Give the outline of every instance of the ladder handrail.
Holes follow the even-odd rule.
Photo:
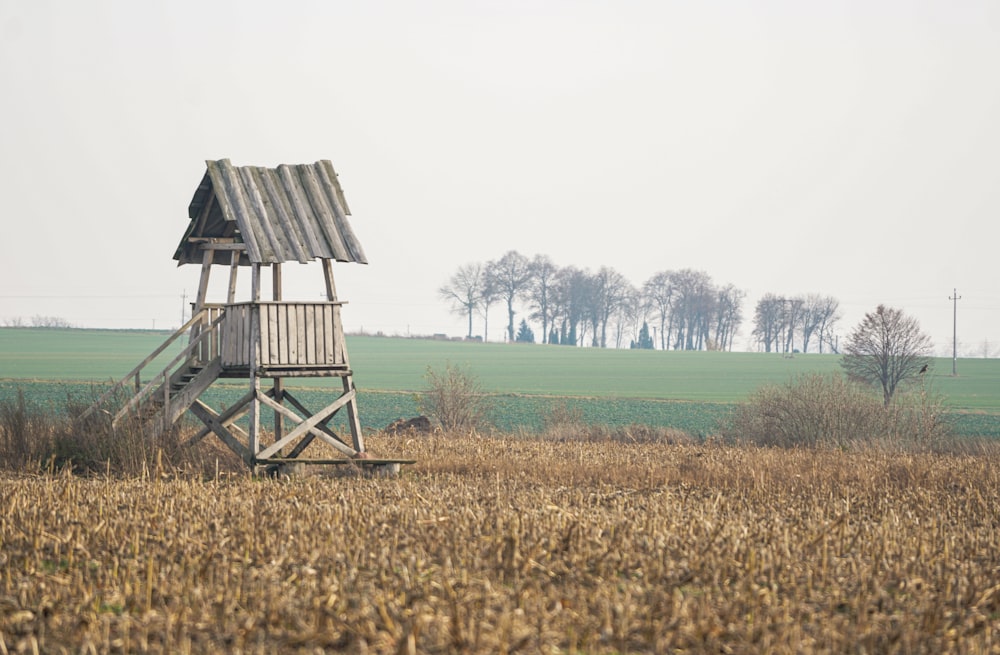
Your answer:
[[[120,389],[132,378],[137,378],[138,374],[178,338],[184,334],[194,325],[203,321],[210,308],[206,307],[195,314],[180,328],[133,369],[117,382],[77,418],[82,419],[88,416]]]
[[[132,409],[137,406],[159,386],[159,381],[163,379],[163,384],[168,384],[173,367],[177,364],[188,359],[191,353],[200,346],[202,341],[207,337],[215,333],[225,316],[223,311],[213,322],[195,338],[166,365],[162,371],[155,376],[139,391],[129,401],[114,417],[113,422],[117,422]]]

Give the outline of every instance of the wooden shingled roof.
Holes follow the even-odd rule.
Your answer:
[[[179,264],[202,263],[205,243],[241,243],[246,245],[240,257],[240,265],[281,263],[295,261],[304,263],[318,258],[345,262],[367,263],[363,250],[347,219],[350,213],[331,161],[323,160],[310,165],[281,165],[276,168],[232,165],[228,159],[206,162],[207,170],[189,205],[190,224],[174,255]],[[213,263],[228,265],[231,261],[231,250],[215,250]]]

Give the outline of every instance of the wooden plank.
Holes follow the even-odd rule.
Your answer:
[[[280,263],[272,264],[272,300],[278,302],[282,301],[282,267]]]
[[[246,244],[242,243],[228,242],[221,242],[215,239],[211,239],[210,243],[204,243],[199,247],[203,250],[228,251],[232,251],[233,253],[238,259],[241,253],[246,251]],[[189,239],[189,241],[193,241],[196,239]]]
[[[214,254],[213,250],[206,250],[203,255],[201,275],[196,300],[195,313],[199,312],[203,308],[205,304]]]
[[[233,304],[235,300],[238,273],[239,267],[240,251],[234,250],[231,254],[229,283],[227,293],[227,304]]]
[[[298,458],[305,449],[314,441],[316,436],[314,432],[310,432],[285,456],[289,458]]]
[[[333,317],[335,306],[325,303],[322,307],[322,329],[318,335],[319,339],[319,349],[321,352],[320,362],[327,365],[335,363],[335,353],[333,341]]]
[[[323,189],[316,171],[307,166],[301,166],[297,168],[302,187],[311,206],[314,210],[314,219],[322,228],[327,242],[332,250],[333,258],[342,261],[349,261],[353,258],[343,241],[335,219],[335,213],[339,208],[332,207]]]
[[[222,369],[221,362],[217,357],[207,365],[170,401],[169,406],[165,405],[164,416],[168,418],[168,425],[173,425],[188,409],[201,394],[217,379]]]
[[[250,358],[249,369],[251,388],[253,392],[249,421],[249,449],[251,456],[256,457],[260,449],[260,379],[257,374],[258,365],[256,348],[250,348]],[[250,339],[252,343],[259,343],[260,332],[257,312],[250,312]]]
[[[307,365],[313,363],[308,358],[307,342],[308,340],[308,333],[312,328],[306,317],[305,307],[303,303],[295,303],[292,308],[295,313],[298,328],[295,335],[297,342],[297,357],[295,363],[301,365]]]
[[[258,263],[253,263],[251,266],[252,275],[251,273],[251,302],[259,302],[261,293],[261,270],[260,272],[261,265]]]
[[[293,306],[283,305],[287,315],[288,325],[288,330],[285,336],[287,347],[287,359],[282,363],[291,364],[298,364],[298,347],[299,343],[297,335],[299,327],[296,314]]]
[[[315,232],[313,221],[313,210],[302,201],[306,197],[295,167],[281,164],[278,168],[278,174],[292,208],[292,215],[296,218],[309,245],[311,256],[323,258],[332,256],[332,252],[325,239]]]
[[[226,360],[227,366],[246,365],[240,359],[239,352],[240,344],[239,340],[240,334],[240,323],[242,320],[242,308],[238,306],[232,306],[227,310],[225,324],[226,326],[225,339],[227,343],[224,346],[228,354]]]
[[[340,306],[334,307],[333,336],[335,359],[335,364],[343,364],[349,367],[349,361],[347,353],[346,345],[340,313]]]
[[[317,330],[316,321],[316,309],[315,304],[301,304],[304,315],[304,322],[306,326],[303,337],[304,364],[317,364],[315,343]]]
[[[259,458],[255,461],[259,465],[284,464],[327,465],[345,465],[349,464],[363,466],[379,466],[395,464],[416,464],[418,460],[408,459],[388,459],[346,458],[342,459],[322,458],[312,458],[308,459],[304,458],[283,458],[274,457],[265,459]]]
[[[280,319],[281,321],[280,310],[277,306],[268,306],[266,311],[269,325],[268,330],[267,353],[267,361],[273,363],[280,360],[280,350],[282,346],[280,341],[282,333]]]
[[[333,417],[334,413],[330,417],[316,425],[317,428],[329,437],[325,440],[339,450],[346,453],[341,447],[350,449],[350,446],[325,424]],[[286,401],[304,415],[308,416],[312,414],[310,410],[286,389],[285,394]],[[334,440],[340,444],[340,446],[332,443],[330,439]]]
[[[344,391],[344,397],[349,396],[351,400],[347,404],[348,418],[348,422],[352,435],[354,448],[359,452],[364,452],[365,448],[357,407],[356,398],[356,391],[353,384],[353,380],[351,376],[344,376],[342,380]]]
[[[241,359],[249,368],[254,360],[256,352],[252,343],[253,325],[255,321],[255,313],[253,307],[245,304],[242,309],[242,319],[240,323],[240,345]]]
[[[327,308],[324,304],[314,305],[314,328],[312,336],[313,341],[314,361],[319,364],[326,364],[325,346],[325,338],[324,334],[325,328],[325,316]]]
[[[244,230],[254,232],[259,253],[259,262],[268,263],[281,260],[282,247],[278,237],[271,224],[263,197],[258,187],[255,167],[244,166],[234,169],[242,185],[243,192],[242,197],[238,199],[244,208],[245,225],[239,226]]]
[[[283,414],[298,424],[293,430],[270,446],[258,452],[258,458],[266,458],[272,456],[285,446],[309,433],[313,433],[340,451],[352,456],[358,453],[338,440],[331,440],[321,431],[317,428],[317,424],[326,420],[353,398],[342,396],[318,413],[304,420],[297,414],[264,395],[259,399],[275,411]]]
[[[202,311],[194,315],[162,344],[127,374],[116,383],[82,414],[79,419],[85,418],[94,411],[127,383],[131,378],[138,382],[141,371],[177,339],[184,334],[194,325],[202,320]]]
[[[332,260],[328,258],[323,258],[322,263],[326,288],[327,300],[333,302],[338,300],[332,266]]]
[[[170,376],[168,374],[177,365],[188,360],[192,353],[198,350],[201,345],[201,341],[205,339],[208,332],[204,332],[182,350],[164,367],[163,371],[146,384],[141,391],[131,398],[127,404],[121,408],[113,420],[113,424],[135,408],[148,396],[152,394],[161,382],[166,383]],[[214,322],[208,327],[209,331],[218,329],[218,324]],[[202,316],[204,312],[200,312],[198,316]]]
[[[284,395],[282,378],[278,377],[273,379],[272,389],[270,394],[277,404],[281,405],[283,402],[283,395]],[[274,414],[274,436],[276,441],[281,439],[283,434],[283,413],[275,411]]]
[[[332,188],[337,196],[329,200],[334,216],[334,220],[339,234],[347,250],[350,254],[351,260],[360,263],[368,263],[361,244],[354,233],[352,228],[346,217],[350,212],[336,173],[331,163],[327,160],[320,161],[316,168],[318,176],[323,182],[323,186],[329,192]]]
[[[288,233],[288,244],[295,254],[296,259],[301,263],[305,263],[311,260],[313,256],[303,245],[309,242],[309,235],[302,232],[302,224],[297,216],[294,216],[288,203],[288,194],[282,189],[280,174],[280,170],[265,170],[261,172],[260,179],[263,188],[267,195],[274,218],[274,223],[282,226]],[[281,300],[280,296],[274,300]]]
[[[336,356],[333,325],[336,306],[327,304],[323,308],[323,330],[320,336],[322,341],[323,357],[322,362],[327,365],[331,365],[336,363]]]
[[[201,407],[217,419],[220,424],[246,439],[249,437],[241,428],[233,423],[238,420],[249,411],[249,404],[252,397],[252,392],[248,392],[233,405],[221,414],[217,413],[200,400],[196,400],[192,405]],[[213,431],[210,427],[205,427],[189,439],[183,443],[183,447],[188,447],[199,441]]]
[[[219,416],[200,400],[196,400],[191,407],[191,411],[236,454],[247,464],[251,464],[252,460],[250,452],[229,430],[227,426]]]
[[[260,326],[260,339],[258,343],[250,345],[257,350],[258,366],[266,366],[270,360],[270,349],[271,333],[273,330],[273,326],[270,316],[270,305],[254,305],[253,310],[257,315],[257,321]]]
[[[215,194],[211,193],[208,197],[199,214],[195,227],[192,231],[193,234],[199,234],[203,233],[207,220],[216,201]],[[189,238],[189,241],[201,240],[193,237],[194,238]]]

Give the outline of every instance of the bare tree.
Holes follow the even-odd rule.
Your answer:
[[[492,278],[489,274],[488,266],[483,268],[482,277],[482,283],[481,287],[479,308],[484,320],[483,341],[488,343],[488,318],[489,308],[499,299],[499,293]]]
[[[759,344],[763,346],[765,352],[772,352],[772,348],[777,352],[780,341],[781,328],[783,321],[783,311],[784,299],[772,293],[767,293],[759,299],[755,307],[753,335]]]
[[[930,338],[922,332],[917,321],[900,310],[879,305],[875,312],[867,313],[861,322],[848,337],[841,364],[850,378],[867,383],[879,384],[883,391],[884,404],[888,406],[900,384],[919,377],[926,373],[932,361],[929,355],[931,348]]]
[[[709,337],[709,330],[716,300],[711,279],[707,273],[690,269],[670,273],[671,284],[674,290],[671,312],[671,322],[674,328],[674,349],[701,350]]]
[[[730,284],[717,291],[718,301],[715,306],[716,311],[715,320],[715,338],[718,349],[731,351],[734,337],[742,321],[742,302],[745,297],[746,293]]]
[[[480,304],[484,280],[482,263],[471,263],[461,266],[451,277],[447,283],[438,289],[438,293],[441,298],[452,303],[452,312],[468,317],[468,332],[467,337],[471,339],[473,330],[473,315],[475,310]]]
[[[791,298],[787,298],[783,304],[783,315],[784,345],[783,352],[788,353],[795,352],[794,343],[796,328],[801,322],[804,304],[804,299],[800,297],[795,297]]]
[[[645,311],[640,292],[633,285],[628,284],[623,297],[612,315],[614,343],[614,348],[622,348],[625,342],[624,335],[628,333],[630,343],[637,343],[641,326],[645,320]]]
[[[592,282],[590,299],[592,304],[591,308],[592,326],[594,330],[593,339],[593,346],[607,347],[607,330],[609,319],[621,307],[632,287],[625,277],[617,271],[609,267],[602,267],[592,278]]]
[[[499,297],[505,301],[508,315],[508,342],[513,343],[515,339],[515,331],[514,322],[515,312],[514,308],[515,302],[525,294],[531,279],[531,273],[530,262],[524,255],[512,250],[503,255],[499,260],[490,263],[487,267],[489,277],[493,286],[497,291]]]
[[[554,322],[559,324],[559,344],[576,346],[583,338],[579,333],[579,328],[584,317],[589,275],[583,270],[571,266],[559,269],[555,275],[552,300],[554,304],[553,312]]]
[[[555,306],[552,301],[553,293],[553,287],[558,269],[548,256],[542,255],[536,255],[532,260],[530,265],[531,277],[531,283],[528,294],[531,305],[535,310],[530,317],[541,321],[542,329],[542,344],[550,341],[549,331],[553,327]]]
[[[839,302],[834,298],[817,294],[810,294],[805,297],[801,313],[799,317],[799,326],[803,342],[802,352],[807,352],[813,334],[819,334],[819,352],[823,353],[824,334],[827,330],[838,318]]]
[[[65,329],[72,328],[73,324],[61,317],[36,315],[31,318],[31,326],[41,328],[52,328]]]
[[[643,294],[646,304],[655,315],[659,322],[659,331],[660,349],[666,350],[670,339],[668,332],[668,320],[673,300],[674,290],[671,282],[672,272],[664,271],[655,274],[643,284]]]

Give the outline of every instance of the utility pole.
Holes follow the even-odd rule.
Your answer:
[[[953,301],[953,374],[952,372],[953,377],[957,376],[957,301],[962,298],[957,293],[957,289],[953,289],[953,295],[948,298]]]

